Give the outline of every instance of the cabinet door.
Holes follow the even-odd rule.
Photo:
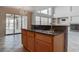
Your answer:
[[[22,30],[22,43],[25,49],[26,48],[28,47],[27,40],[28,42],[27,37],[27,32],[24,30]]]
[[[53,47],[54,52],[64,52],[65,48],[64,47],[64,33],[63,33],[59,35],[54,37],[53,44],[54,44]]]
[[[35,51],[38,52],[48,52],[52,51],[52,45],[43,41],[41,41],[37,39],[36,41],[35,39]]]
[[[29,36],[28,43],[28,50],[33,52],[34,50],[34,39],[30,37]]]
[[[27,50],[28,48],[28,50],[33,52],[34,50],[34,33],[33,32],[29,32],[28,30],[27,35],[28,39],[27,37],[28,41],[27,43],[28,45]]]

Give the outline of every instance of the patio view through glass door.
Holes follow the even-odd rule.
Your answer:
[[[6,14],[6,34],[16,34],[21,33],[21,28],[22,28],[26,27],[27,29],[27,16],[23,16],[11,14]]]

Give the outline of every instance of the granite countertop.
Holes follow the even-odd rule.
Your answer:
[[[27,29],[23,29],[26,30],[34,32],[37,32],[42,34],[53,35],[58,35],[62,33],[63,32],[55,31],[55,32],[48,30],[37,30]]]

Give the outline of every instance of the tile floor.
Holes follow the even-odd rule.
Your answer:
[[[10,35],[6,36],[2,39],[0,39],[0,52],[27,52],[23,47],[21,43],[21,34],[17,34],[19,35]],[[77,32],[69,31],[68,34],[68,52],[79,52],[79,32]]]
[[[68,34],[68,52],[79,52],[79,32],[73,31],[69,31]]]
[[[21,34],[16,34],[18,35],[10,35],[6,36],[2,39],[0,39],[0,52],[27,52],[23,47],[21,43]]]

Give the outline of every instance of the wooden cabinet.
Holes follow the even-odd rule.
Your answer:
[[[52,43],[52,36],[51,35],[47,35],[38,33],[35,33],[35,40],[40,40],[48,43]]]
[[[38,52],[51,52],[52,50],[52,45],[43,41],[39,40],[35,40],[35,51]]]
[[[36,50],[34,51],[39,51],[43,52],[41,51],[46,52],[50,51],[57,52],[64,52],[64,45],[65,47],[64,42],[64,33],[62,33],[59,35],[54,36],[52,35],[48,35],[37,33],[35,33],[35,48]]]
[[[54,36],[53,41],[53,51],[56,52],[64,52],[65,48],[64,45],[65,47],[64,35],[64,33],[59,34],[61,35]]]
[[[22,41],[24,48],[28,49],[30,51],[34,51],[34,33],[29,31],[23,30],[22,31]]]
[[[27,42],[28,42],[27,38],[27,34],[26,30],[22,30],[22,43],[25,49],[26,47],[26,50],[28,46]]]
[[[35,33],[35,51],[40,52],[48,52],[52,51],[52,40],[51,36],[38,33]]]
[[[28,47],[26,48],[30,51],[34,51],[34,32],[31,32],[27,31],[27,35],[28,43],[27,41]]]
[[[65,46],[64,33],[61,33],[57,35],[50,35],[37,32],[30,31],[26,30],[22,30],[22,40],[23,46],[27,49],[32,52],[52,52],[50,51],[55,52],[64,52],[65,50]]]

